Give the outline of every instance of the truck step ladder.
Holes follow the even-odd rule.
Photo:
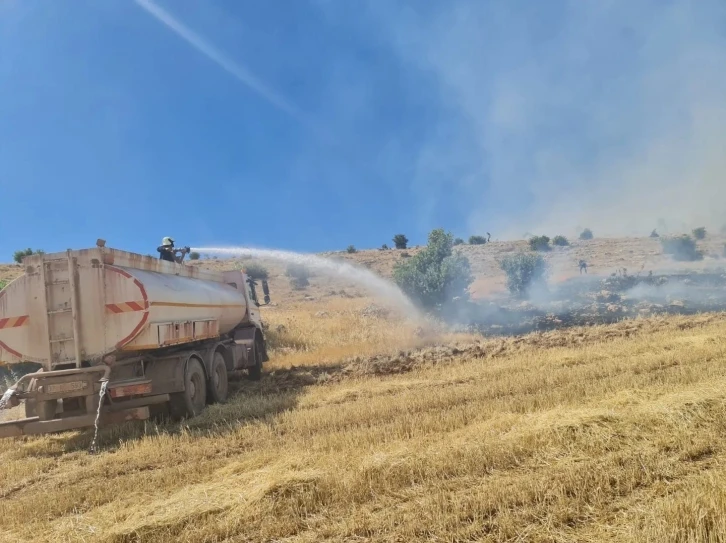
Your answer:
[[[48,354],[51,367],[73,363],[77,367],[81,367],[82,359],[80,345],[77,276],[77,262],[69,249],[66,259],[44,259],[41,270],[42,280],[44,284],[45,306],[47,315],[48,339]]]

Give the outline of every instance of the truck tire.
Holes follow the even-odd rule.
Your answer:
[[[248,375],[249,379],[253,381],[257,381],[261,379],[262,371],[262,348],[259,339],[256,338],[253,351],[254,361],[254,365],[249,367],[248,368]]]
[[[206,404],[206,396],[207,390],[205,377],[202,365],[196,358],[190,358],[186,366],[184,378],[185,390],[181,392],[171,394],[169,404],[171,417],[178,420],[186,418],[191,418],[199,414],[204,408]]]
[[[228,374],[223,354],[219,351],[216,351],[213,356],[210,370],[210,374],[208,382],[208,398],[211,403],[222,403],[226,401],[228,396]]]

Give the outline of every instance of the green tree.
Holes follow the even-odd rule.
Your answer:
[[[199,260],[200,258],[200,253],[196,252],[191,252],[189,255],[190,260]]]
[[[398,234],[393,237],[393,241],[396,249],[406,249],[409,241],[407,237],[402,234]]]
[[[435,229],[429,233],[427,246],[410,259],[397,263],[394,269],[394,279],[401,289],[412,299],[423,307],[430,309],[448,302],[456,297],[468,298],[468,289],[473,280],[468,259],[463,255],[453,252],[454,237],[442,229]]]
[[[455,246],[463,245],[465,243],[463,239],[456,237],[453,243],[454,247]]]
[[[589,228],[585,228],[580,235],[580,240],[590,240],[594,238],[594,236],[592,232]]]
[[[530,248],[534,251],[546,251],[550,250],[550,238],[547,236],[533,236],[529,241]]]
[[[35,254],[44,254],[44,251],[38,250],[33,251],[30,247],[25,250],[14,251],[13,257],[14,261],[18,263],[22,263],[22,259],[27,256],[31,256]]]
[[[692,231],[693,237],[697,240],[701,240],[705,239],[706,235],[706,228],[704,227],[700,227],[696,228]]]
[[[310,272],[307,267],[301,264],[293,263],[287,265],[286,274],[290,279],[291,286],[297,290],[303,289],[309,285]]]
[[[357,252],[357,250],[354,245],[349,245],[346,250],[348,252],[346,253],[352,254]]]
[[[469,237],[469,244],[472,245],[479,245],[486,244],[487,242],[486,237],[484,236],[477,235],[473,235]]]
[[[558,235],[553,238],[552,243],[553,245],[558,246],[568,246],[570,245],[569,241],[566,237],[561,235]]]
[[[268,280],[269,274],[267,268],[258,262],[250,262],[244,265],[244,269],[245,273],[251,278],[255,280]]]
[[[681,261],[698,261],[703,259],[703,253],[697,249],[696,241],[688,235],[683,235],[678,237],[665,238],[661,238],[661,242],[664,253],[672,256],[674,260]]]
[[[522,296],[526,295],[530,288],[539,283],[543,283],[546,279],[548,268],[543,256],[534,253],[521,252],[505,256],[499,261],[499,265],[506,275],[507,287],[511,293],[518,296]]]

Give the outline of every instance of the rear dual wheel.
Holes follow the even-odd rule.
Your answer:
[[[211,403],[222,403],[226,401],[228,396],[228,374],[223,354],[219,351],[216,351],[213,356],[210,370],[210,374],[208,382],[208,397]]]
[[[190,358],[187,363],[184,376],[185,386],[185,390],[181,392],[170,394],[169,408],[171,416],[176,419],[191,418],[201,413],[206,404],[207,394],[207,389],[205,375],[201,362],[196,358]]]

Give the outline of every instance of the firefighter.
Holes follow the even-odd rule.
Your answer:
[[[157,250],[160,254],[159,258],[166,261],[178,263],[182,263],[185,255],[190,251],[189,247],[185,247],[181,249],[176,249],[174,246],[174,240],[170,237],[164,237],[162,241],[162,245],[157,248]],[[177,253],[181,253],[181,255],[177,257]]]
[[[584,273],[587,274],[587,264],[584,260],[580,260],[579,262],[579,266],[580,274]]]

